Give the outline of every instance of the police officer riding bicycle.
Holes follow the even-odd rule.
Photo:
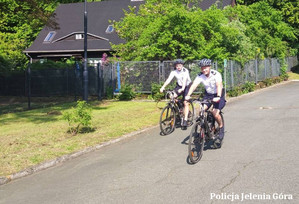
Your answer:
[[[184,106],[184,118],[182,126],[182,129],[185,130],[187,129],[187,122],[189,110],[189,102],[185,100],[185,97],[187,94],[191,85],[191,78],[190,78],[188,69],[187,69],[182,65],[184,65],[184,61],[180,59],[178,59],[174,61],[175,70],[171,71],[170,75],[161,88],[160,91],[162,93],[167,85],[171,82],[174,77],[177,79],[177,85],[174,90],[175,94],[175,97],[177,97],[181,95],[183,96]]]
[[[219,131],[219,137],[214,141],[217,143],[221,146],[223,138],[224,138],[224,124],[222,124],[221,115],[220,117],[220,112],[224,107],[226,103],[225,99],[225,95],[222,82],[222,78],[221,74],[217,71],[213,69],[211,69],[212,61],[209,59],[204,59],[200,60],[199,65],[201,68],[201,73],[198,74],[189,90],[188,94],[186,95],[185,100],[190,100],[190,96],[200,83],[204,83],[203,84],[205,88],[204,98],[202,99],[208,99],[212,101],[214,107],[212,111],[214,117],[219,126],[220,130]],[[206,111],[212,104],[208,104],[204,107]]]

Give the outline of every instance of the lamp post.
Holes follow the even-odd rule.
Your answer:
[[[87,102],[88,100],[88,77],[87,60],[87,1],[85,0],[84,5],[84,63],[83,80],[83,100]]]

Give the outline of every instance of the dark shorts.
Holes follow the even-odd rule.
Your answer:
[[[222,91],[222,96],[220,97],[220,101],[218,102],[212,102],[214,107],[215,109],[222,110],[225,106],[226,104],[224,88]],[[217,97],[217,94],[210,94],[206,92],[205,91],[203,99],[205,100],[206,99],[212,100],[215,97]],[[212,104],[208,104],[208,106],[209,108]]]
[[[180,93],[178,93],[178,90],[182,88],[182,87],[177,84],[177,85],[174,90],[177,95],[180,96],[182,95],[183,96],[183,100],[184,100],[186,95],[187,95],[192,84],[191,82],[188,86],[186,86],[184,91]]]

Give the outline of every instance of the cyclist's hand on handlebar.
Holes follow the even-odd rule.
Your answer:
[[[218,103],[220,101],[220,97],[215,97],[211,100],[214,102]]]
[[[163,93],[164,89],[163,87],[161,88],[160,89],[160,93]]]
[[[191,96],[185,96],[185,100],[188,101],[191,99]]]
[[[184,89],[179,89],[178,92],[179,93],[183,92]]]

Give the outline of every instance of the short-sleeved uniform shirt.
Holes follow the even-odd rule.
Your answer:
[[[216,84],[217,82],[221,82],[222,84],[222,77],[220,73],[218,71],[211,69],[210,72],[209,77],[207,77],[203,74],[201,73],[195,78],[194,83],[198,83],[198,84],[202,83],[204,85],[206,93],[205,94],[204,99],[212,99],[212,98],[217,96],[217,88]],[[220,100],[218,103],[214,102],[213,103],[215,109],[219,109],[219,110],[223,109],[226,103],[225,97],[224,94],[224,89],[222,89],[222,97],[221,95]],[[209,104],[208,106],[210,106]]]
[[[180,72],[177,69],[171,72],[169,77],[170,77],[171,81],[174,77],[177,79],[177,85],[174,90],[176,92],[178,96],[183,95],[183,101],[186,95],[187,95],[192,82],[190,77],[188,69],[187,69],[183,67]],[[185,79],[187,78],[184,91],[180,93],[178,93],[178,90],[182,88],[184,79]]]
[[[203,74],[201,73],[195,78],[194,83],[202,83],[204,85],[205,89],[208,94],[217,94],[217,90],[216,83],[218,82],[222,82],[222,77],[220,73],[217,71],[212,69],[211,68],[209,77],[207,77]]]
[[[178,71],[177,69],[171,72],[169,77],[172,79],[175,77],[177,79],[177,83],[180,87],[181,86],[183,85],[183,81],[186,76],[187,80],[186,85],[187,87],[191,82],[191,78],[190,78],[188,69],[187,69],[183,67],[181,71]]]

